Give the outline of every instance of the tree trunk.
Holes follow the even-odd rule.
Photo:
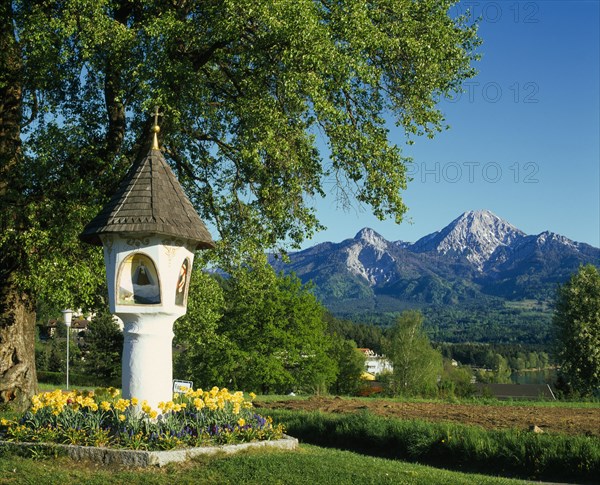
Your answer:
[[[8,282],[4,282],[0,290],[0,404],[9,403],[18,410],[22,410],[27,406],[32,395],[37,392],[37,378],[35,366],[35,312],[29,300],[25,295],[21,294]]]
[[[0,0],[0,229],[2,236],[0,248],[0,405],[11,402],[18,410],[26,407],[31,397],[37,391],[37,379],[35,367],[35,315],[34,306],[28,296],[19,291],[15,279],[25,256],[15,235],[23,226],[19,220],[22,215],[20,199],[23,195],[23,190],[17,183],[22,153],[21,146],[21,133],[23,93],[23,66],[21,52],[14,30],[12,4],[11,0]]]

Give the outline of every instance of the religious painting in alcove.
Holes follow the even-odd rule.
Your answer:
[[[178,279],[177,284],[175,299],[175,304],[181,306],[185,306],[185,298],[187,290],[187,286],[189,270],[189,260],[185,259],[181,267]]]
[[[158,274],[155,266],[153,262],[146,254],[136,253],[128,256],[122,263],[119,272],[117,287],[117,304],[159,304],[161,301]]]

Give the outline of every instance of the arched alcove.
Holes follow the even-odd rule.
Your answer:
[[[161,303],[160,282],[156,266],[150,257],[143,253],[137,253],[129,254],[122,262],[119,268],[116,287],[116,300],[118,305],[152,305]]]

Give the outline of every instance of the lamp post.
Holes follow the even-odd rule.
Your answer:
[[[67,328],[67,349],[66,372],[66,389],[69,390],[69,352],[70,334],[70,330],[72,319],[73,310],[68,309],[62,310],[63,318],[64,322]]]

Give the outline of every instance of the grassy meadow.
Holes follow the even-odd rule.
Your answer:
[[[87,462],[76,462],[55,452],[43,452],[31,449],[16,453],[0,446],[0,484],[52,483],[95,484],[127,483],[132,484],[186,483],[203,484],[383,484],[508,484],[526,483],[517,479],[593,483],[600,472],[600,438],[591,436],[539,435],[512,430],[500,431],[487,431],[475,426],[444,423],[428,423],[379,417],[366,412],[343,415],[301,411],[261,410],[286,426],[289,434],[298,438],[301,444],[297,451],[258,450],[231,456],[202,457],[182,464],[172,464],[164,468],[130,469]],[[504,406],[514,405],[584,407],[600,408],[600,403],[549,402],[502,402],[486,400],[480,404]],[[307,397],[258,396],[257,403],[283,399],[298,400]],[[42,385],[42,391],[53,390],[58,386]],[[12,413],[0,411],[0,417],[15,417]]]
[[[367,455],[431,465],[443,468],[475,473],[481,473],[535,480],[593,483],[600,474],[600,437],[594,436],[547,433],[539,434],[517,429],[488,430],[479,426],[445,422],[431,422],[419,420],[405,420],[379,416],[366,411],[354,413],[331,413],[273,409],[269,413],[276,422],[283,423],[289,434],[306,443],[329,448],[341,449]]]
[[[64,457],[37,455],[25,457],[4,453],[0,456],[0,484],[60,483],[79,484],[171,484],[280,484],[284,485],[305,484],[371,484],[375,485],[388,484],[472,484],[507,485],[523,483],[519,481],[474,474],[466,474],[392,460],[367,456],[350,452],[302,444],[296,452],[268,451],[254,451],[231,456],[195,459],[183,464],[172,464],[164,468],[144,469],[122,469],[84,462],[76,462]]]

